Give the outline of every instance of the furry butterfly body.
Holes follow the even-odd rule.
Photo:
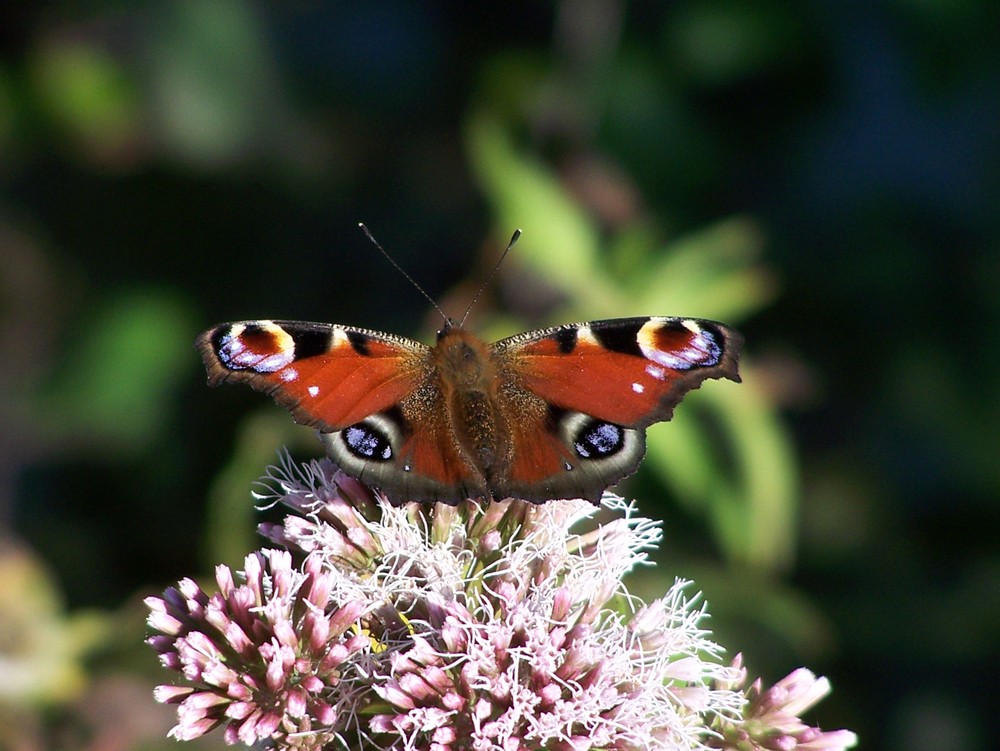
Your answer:
[[[328,454],[347,474],[376,487],[394,503],[413,501],[456,503],[468,498],[496,500],[512,497],[538,502],[581,497],[596,503],[607,488],[636,470],[645,452],[645,427],[668,419],[684,394],[711,377],[740,381],[737,368],[741,336],[722,324],[698,319],[649,317],[577,323],[526,333],[488,344],[448,321],[434,347],[386,333],[332,324],[263,320],[221,324],[203,333],[197,341],[212,385],[238,380],[273,396],[299,423],[319,429]]]

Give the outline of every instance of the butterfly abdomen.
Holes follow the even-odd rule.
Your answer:
[[[463,450],[473,456],[473,462],[487,479],[494,475],[501,458],[500,444],[499,416],[495,411],[489,395],[479,390],[456,394],[450,408],[454,415],[453,426],[456,436]]]

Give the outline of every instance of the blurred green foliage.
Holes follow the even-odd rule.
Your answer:
[[[204,576],[256,544],[252,486],[283,445],[304,456],[317,451],[312,435],[247,389],[208,390],[192,343],[198,331],[218,321],[263,317],[337,321],[425,337],[439,324],[412,288],[376,255],[355,227],[361,219],[449,313],[463,311],[516,226],[524,236],[473,312],[476,331],[493,338],[565,321],[648,314],[708,316],[736,325],[747,337],[743,384],[716,383],[689,396],[671,423],[650,430],[648,460],[623,489],[666,525],[659,567],[639,572],[633,588],[651,598],[675,575],[691,576],[706,593],[719,641],[744,652],[751,668],[774,679],[803,662],[834,681],[821,725],[856,729],[866,749],[987,749],[992,705],[981,687],[997,662],[1000,384],[995,377],[1000,327],[999,172],[1000,9],[989,1],[847,3],[711,0],[621,4],[594,0],[500,6],[386,1],[353,5],[161,1],[133,3],[9,4],[0,11],[0,398],[0,561],[0,748],[166,748],[171,710],[153,705],[149,691],[159,672],[142,639],[141,597],[185,575]],[[35,682],[13,680],[25,663]]]
[[[149,286],[141,291],[111,291],[92,314],[84,316],[76,338],[66,346],[51,380],[33,398],[31,410],[48,439],[72,444],[83,438],[88,453],[94,454],[104,447],[119,460],[149,444],[170,418],[170,410],[185,369],[183,364],[190,351],[189,331],[196,327],[190,308],[171,294]]]

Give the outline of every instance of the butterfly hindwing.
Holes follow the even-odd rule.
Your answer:
[[[380,490],[395,503],[414,500],[455,504],[465,499],[489,497],[489,491],[481,476],[458,451],[447,427],[442,421],[421,424],[418,429],[407,427],[407,422],[397,421],[403,413],[397,410],[392,413],[380,413],[342,431],[320,434],[329,457],[348,474]]]
[[[526,419],[521,414],[512,423],[509,438],[513,459],[509,472],[495,480],[491,487],[494,498],[512,497],[539,502],[561,498],[583,498],[596,503],[606,489],[634,471],[645,451],[644,430],[630,429],[594,419],[581,413],[549,407],[545,420]]]

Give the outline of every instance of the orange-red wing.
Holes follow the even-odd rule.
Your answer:
[[[710,377],[739,380],[737,367],[741,336],[720,323],[694,319],[654,317],[609,320],[575,324],[522,334],[492,344],[494,355],[503,368],[514,374],[520,386],[558,408],[577,411],[604,421],[628,427],[641,427],[670,418],[673,408],[686,392]]]
[[[481,475],[458,450],[451,435],[428,425],[422,424],[416,426],[403,444],[401,451],[402,463],[406,468],[406,477],[401,479],[404,499],[428,502],[442,502],[454,504],[469,498],[482,498],[488,496],[488,490]],[[383,483],[383,491],[389,487]]]
[[[271,395],[275,401],[289,410],[297,422],[327,431],[336,431],[358,422],[368,416],[397,405],[423,382],[430,366],[427,347],[410,339],[372,331],[322,323],[259,320],[218,325],[203,333],[197,342],[212,385],[227,381],[245,382],[253,388]]]
[[[487,497],[488,491],[483,478],[459,451],[444,422],[439,419],[409,420],[405,409],[394,409],[388,412],[378,413],[344,430],[321,435],[329,455],[345,472],[380,490],[395,504],[417,501],[455,503],[470,497]]]
[[[541,411],[529,410],[510,421],[512,460],[507,471],[491,479],[492,496],[497,499],[512,497],[538,502],[566,498],[583,498],[597,503],[606,488],[635,471],[644,453],[645,446],[643,430],[609,425],[581,412],[546,407]],[[594,442],[595,436],[612,437],[612,442],[604,441],[600,447]]]
[[[563,473],[568,460],[572,459],[569,449],[550,429],[545,418],[533,412],[533,414],[514,414],[508,422],[509,438],[515,458],[507,473],[509,479],[513,484],[526,486],[536,484],[550,477]]]

